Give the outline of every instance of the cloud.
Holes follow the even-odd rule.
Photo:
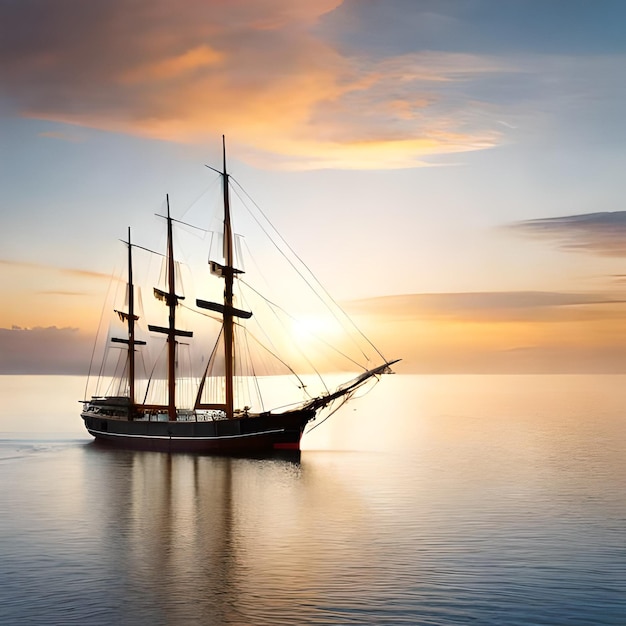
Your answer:
[[[47,290],[36,292],[36,294],[41,295],[67,296],[83,296],[86,294],[83,292],[72,291],[54,290]]]
[[[93,337],[81,333],[75,328],[40,327],[28,328],[14,326],[10,329],[0,327],[0,374],[87,374],[93,344]]]
[[[376,345],[385,346],[385,353],[394,358],[402,357],[402,372],[426,373],[626,373],[626,339],[623,330],[626,319],[626,301],[599,293],[517,292],[410,294],[367,299],[343,304],[346,311],[355,316],[360,326]]]
[[[75,132],[46,131],[44,132],[38,133],[38,136],[44,138],[55,139],[65,141],[72,143],[79,143],[85,140],[85,137],[82,136]]]
[[[0,312],[0,327],[9,326],[15,323],[30,327],[47,326],[91,328],[97,321],[107,287],[113,284],[113,277],[100,272],[75,268],[47,266],[37,263],[4,259],[0,259],[0,277],[5,293],[10,293],[12,297],[5,297]]]
[[[601,212],[550,218],[528,220],[511,224],[507,228],[516,232],[533,237],[550,240],[563,250],[589,253],[601,256],[616,257],[626,257],[626,211],[616,211],[614,212]]]
[[[38,270],[48,272],[55,272],[66,276],[93,279],[91,278],[111,280],[111,276],[106,274],[89,270],[85,270],[77,268],[64,268],[28,262],[4,259],[0,259],[0,266],[4,266],[7,270],[15,269]]]
[[[343,304],[346,311],[355,316],[359,325],[376,345],[385,346],[385,353],[391,358],[403,358],[402,371],[417,373],[487,373],[626,372],[626,341],[623,330],[626,319],[626,302],[600,293],[525,292],[480,292],[475,293],[409,294],[366,299]],[[93,337],[74,328],[44,327],[23,328],[0,328],[0,374],[86,374],[93,347]]]
[[[418,294],[411,294],[373,298],[350,302],[345,305],[348,311],[359,314],[382,316],[389,318],[404,318],[422,320],[442,320],[468,322],[485,322],[489,323],[523,321],[544,322],[556,322],[580,320],[613,319],[626,319],[626,300],[620,300],[604,294],[592,293],[575,293],[517,291],[513,292],[485,292]]]
[[[24,116],[172,141],[201,142],[225,132],[243,158],[270,166],[306,168],[315,167],[412,167],[432,156],[488,148],[500,140],[492,106],[468,92],[468,85],[482,76],[508,71],[494,60],[470,54],[422,51],[373,57],[362,51],[346,54],[323,37],[320,21],[342,5],[341,0],[325,0],[309,3],[286,0],[190,0],[183,11],[174,0],[156,3],[145,0],[115,0],[85,3],[81,0],[40,1],[3,3],[0,7],[3,36],[0,40],[0,75],[5,99]]]

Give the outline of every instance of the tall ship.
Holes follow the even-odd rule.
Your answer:
[[[312,290],[319,286],[327,317],[338,328],[351,330],[352,340],[339,339],[331,324],[325,323],[332,331],[328,339],[317,337],[325,324],[301,323],[244,278],[242,244],[234,233],[231,211],[231,177],[227,172],[225,143],[223,138],[223,170],[211,169],[221,177],[219,229],[214,230],[206,280],[219,283],[214,300],[195,297],[195,306],[187,304],[181,292],[174,243],[174,227],[197,228],[171,217],[168,196],[165,221],[167,235],[164,254],[133,244],[129,227],[128,233],[123,307],[115,309],[121,336],[109,335],[104,342],[102,362],[97,375],[90,369],[90,380],[96,379],[96,392],[83,402],[81,416],[88,432],[99,442],[118,447],[231,455],[266,454],[282,450],[299,451],[304,430],[319,424],[351,398],[390,371],[395,362],[385,359],[314,279],[294,252],[288,261],[297,276]],[[162,266],[163,283],[152,291],[163,312],[163,325],[142,323],[143,310],[134,277],[134,253],[139,250],[158,256]],[[351,371],[347,379],[331,388],[313,359],[319,352],[309,337],[313,336],[327,352],[345,357]],[[181,309],[214,328],[204,337],[194,337],[195,329],[178,328]],[[304,306],[291,282],[270,274],[264,283],[287,292],[288,300]],[[183,355],[194,341],[201,345],[194,358],[185,359]],[[288,329],[308,338],[301,347],[289,336]],[[151,343],[163,346],[158,357],[150,357],[149,347]],[[300,398],[283,400],[281,392],[295,389]],[[114,372],[107,372],[105,363],[113,352],[115,364]],[[278,235],[282,248],[279,256],[287,257],[291,250]],[[266,328],[251,303],[266,312]],[[260,218],[254,218],[266,234],[272,229]],[[287,360],[291,355],[298,364],[292,366]],[[183,372],[183,361],[189,361],[188,371]],[[338,369],[331,378],[338,381]]]

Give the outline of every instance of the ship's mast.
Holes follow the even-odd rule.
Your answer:
[[[175,269],[173,246],[172,219],[170,215],[169,195],[166,196],[167,204],[167,239],[166,262],[168,283],[166,292],[155,287],[154,294],[158,299],[165,302],[169,310],[169,322],[167,327],[148,325],[149,330],[167,335],[167,344],[168,348],[167,355],[167,406],[168,418],[173,421],[177,420],[176,401],[176,362],[177,336],[192,337],[193,332],[176,329],[176,310],[179,300],[184,299],[184,296],[176,294]]]
[[[130,227],[128,227],[128,341],[129,375],[129,401],[131,410],[135,403],[135,325],[134,302],[134,290],[132,260],[132,253],[131,234]]]
[[[128,311],[114,311],[119,315],[121,320],[127,322],[128,336],[124,339],[114,337],[110,340],[114,343],[122,343],[127,345],[128,357],[128,377],[129,399],[129,419],[133,418],[135,403],[135,347],[139,345],[145,345],[146,341],[139,341],[135,339],[135,324],[138,318],[135,314],[134,299],[134,291],[132,253],[131,232],[129,226],[128,231],[128,242],[124,242],[128,245],[128,255],[127,259],[128,265],[127,271],[128,305]]]
[[[233,314],[233,278],[234,270],[233,247],[233,240],[230,211],[229,190],[228,174],[226,164],[226,157],[225,138],[223,135],[223,186],[224,208],[224,231],[223,235],[225,266],[224,276],[225,280],[223,321],[224,333],[225,365],[225,387],[226,417],[229,419],[233,417],[234,409],[233,385],[234,365]]]
[[[167,302],[169,310],[169,321],[167,341],[168,347],[168,416],[169,420],[176,420],[176,403],[175,399],[176,377],[175,371],[176,353],[176,331],[175,322],[177,302],[177,298],[175,288],[175,267],[173,251],[173,243],[172,222],[170,214],[169,198],[169,194],[166,195],[167,207],[167,263],[168,285],[168,295]]]
[[[222,175],[223,181],[224,224],[223,233],[223,249],[224,265],[210,260],[211,273],[225,279],[223,304],[197,299],[195,304],[201,308],[221,313],[223,322],[224,357],[225,367],[225,404],[217,403],[213,404],[201,402],[205,379],[210,363],[208,365],[198,391],[195,407],[217,409],[225,411],[227,419],[234,417],[234,371],[235,367],[234,330],[234,318],[249,319],[253,313],[233,307],[233,297],[234,275],[244,273],[234,267],[233,236],[231,218],[229,192],[229,178],[226,165],[226,158],[225,139],[223,135],[223,168],[221,172],[214,168],[207,166],[214,171]]]

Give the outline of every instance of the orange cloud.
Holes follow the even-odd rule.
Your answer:
[[[8,270],[14,269],[17,270],[22,269],[49,272],[72,276],[87,278],[104,279],[109,280],[110,276],[106,274],[98,272],[76,268],[68,268],[54,267],[37,263],[0,259],[0,267],[4,267]]]
[[[99,317],[102,306],[103,290],[111,277],[100,273],[81,269],[45,267],[41,264],[0,260],[0,281],[6,291],[12,295],[4,300],[0,315],[0,326],[10,327],[16,324],[30,327],[53,324],[60,326],[70,325],[89,330]],[[70,305],[67,298],[71,298]]]
[[[122,76],[122,80],[131,83],[149,82],[154,81],[170,80],[203,68],[218,65],[223,59],[223,54],[206,45],[202,45],[174,57],[133,69],[126,74]]]
[[[586,372],[626,372],[626,340],[623,329],[626,318],[626,302],[600,294],[575,294],[540,292],[506,292],[502,293],[422,294],[375,298],[346,304],[346,311],[358,317],[359,325],[376,344],[385,346],[385,352],[391,357],[403,358],[399,371],[417,373],[563,373]]]
[[[18,4],[4,11],[4,27],[13,34],[0,47],[0,78],[7,98],[26,116],[177,142],[203,142],[225,132],[241,157],[268,167],[316,168],[323,167],[364,168],[391,168],[421,166],[429,156],[488,148],[500,141],[491,119],[491,107],[453,88],[485,75],[510,70],[491,60],[475,56],[447,53],[424,53],[372,58],[342,52],[323,38],[320,20],[342,4],[341,0],[301,3],[284,0],[190,1],[183,10],[172,0],[159,3],[114,0],[87,8],[78,0],[70,0],[59,7],[39,4],[35,15]]]

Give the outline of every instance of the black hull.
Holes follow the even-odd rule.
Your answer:
[[[223,455],[267,454],[282,450],[299,451],[301,438],[306,424],[316,415],[308,409],[289,413],[249,417],[227,420],[203,421],[155,421],[129,420],[83,413],[81,416],[89,433],[100,443],[122,448],[176,452],[193,452]]]

